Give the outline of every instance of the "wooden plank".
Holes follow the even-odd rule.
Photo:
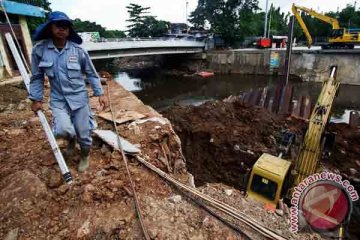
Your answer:
[[[115,121],[116,123],[121,124],[129,121],[133,121],[139,119],[141,119],[147,117],[146,115],[139,113],[138,112],[129,110],[130,111],[116,111],[118,112],[114,113]],[[111,112],[102,112],[104,113],[99,113],[98,116],[109,121],[112,121],[112,116]]]

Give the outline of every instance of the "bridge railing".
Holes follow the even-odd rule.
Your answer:
[[[101,38],[97,41],[95,42],[119,42],[144,41],[185,41],[183,40],[190,41],[201,41],[199,42],[206,41],[203,39],[199,40],[195,38],[176,38],[162,37],[158,37],[156,38]]]

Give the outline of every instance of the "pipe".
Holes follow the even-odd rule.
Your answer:
[[[46,117],[43,112],[40,110],[36,112],[36,113],[45,131],[46,135],[61,171],[63,177],[66,183],[71,184],[72,182],[72,176],[68,168],[64,159],[58,146],[55,138],[47,121]],[[23,62],[21,59],[12,37],[10,33],[5,33],[5,36],[15,60],[22,77],[23,77],[24,81],[26,87],[28,92],[30,92],[30,78],[26,70]]]

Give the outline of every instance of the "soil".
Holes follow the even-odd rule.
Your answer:
[[[95,137],[91,155],[91,166],[85,173],[79,174],[76,169],[79,159],[79,149],[67,163],[75,182],[71,185],[64,184],[58,167],[37,117],[30,110],[30,102],[25,99],[26,94],[24,89],[12,86],[6,86],[7,91],[21,92],[17,101],[11,100],[11,108],[8,100],[1,103],[8,106],[0,115],[0,239],[142,239],[142,233],[134,205],[133,196],[121,155],[111,149],[99,139]],[[247,239],[244,235],[237,233],[210,215],[156,175],[129,157],[130,171],[133,177],[143,213],[145,224],[152,239]],[[123,136],[142,149],[143,156],[153,164],[185,183],[188,179],[177,142],[168,123],[161,124],[157,122],[149,121],[121,125],[119,129]],[[112,125],[98,118],[100,128],[109,129]],[[51,120],[48,107],[44,104],[44,112]],[[255,239],[262,239],[258,233],[252,233]],[[164,161],[164,154],[167,154],[168,162]],[[66,147],[60,143],[61,148]]]
[[[72,185],[64,185],[57,165],[37,117],[30,110],[30,103],[26,98],[26,92],[22,87],[7,86],[0,88],[3,109],[0,114],[0,239],[142,239],[142,232],[137,218],[131,189],[121,156],[95,136],[91,156],[91,166],[87,172],[80,174],[76,170],[79,159],[79,148],[72,158],[66,161],[75,181]],[[262,152],[276,153],[276,133],[284,128],[293,130],[299,134],[303,132],[304,123],[293,119],[286,119],[272,115],[259,108],[251,108],[240,104],[217,101],[197,107],[175,107],[166,113],[180,138],[187,161],[182,156],[180,142],[167,121],[163,125],[157,121],[137,122],[122,124],[118,128],[123,137],[142,149],[143,156],[154,165],[183,182],[191,184],[191,177],[186,170],[194,174],[196,184],[202,192],[227,203],[251,216],[289,239],[316,239],[321,238],[316,234],[302,233],[294,235],[289,232],[289,217],[285,214],[281,216],[265,211],[261,205],[244,198],[241,188],[241,175],[246,173]],[[201,208],[175,188],[129,157],[130,169],[140,201],[146,226],[152,239],[263,239],[262,236],[240,223],[234,222],[242,230],[243,234],[236,232]],[[332,157],[332,167],[344,170],[341,166],[341,158],[349,159],[348,167],[359,169],[355,160],[359,155],[351,146],[359,141],[354,134],[359,131],[349,130],[348,135],[343,134],[345,127],[337,129],[348,145],[342,145]],[[111,129],[110,123],[97,118],[100,129]],[[45,103],[44,110],[51,121],[51,116]],[[352,170],[350,177],[357,177]]]
[[[288,158],[295,159],[307,126],[305,121],[289,117],[274,115],[259,107],[247,106],[236,100],[230,102],[226,100],[209,102],[199,106],[174,106],[163,113],[171,122],[182,143],[183,152],[187,162],[187,170],[194,175],[196,187],[212,183],[222,183],[244,191],[247,183],[246,179],[252,166],[262,153],[266,152],[275,155],[279,153],[277,138],[280,131],[286,129],[296,133],[296,140]],[[322,167],[342,175],[343,179],[348,179],[360,193],[360,127],[353,129],[347,124],[334,124],[330,123],[327,130],[335,134],[335,143],[331,150],[331,155],[321,160]],[[352,237],[359,236],[360,216],[360,201],[355,201],[350,225],[346,233]]]
[[[243,188],[242,176],[246,174],[263,152],[277,155],[278,150],[276,142],[277,137],[282,129],[287,129],[297,134],[301,141],[301,135],[306,124],[303,122],[292,119],[287,119],[274,115],[259,107],[248,107],[237,101],[231,103],[222,101],[215,101],[213,102],[207,102],[202,105],[197,107],[189,106],[176,106],[163,113],[172,123],[176,132],[180,137],[184,154],[187,160],[187,169],[194,175],[196,186],[211,182],[222,182],[238,188]]]

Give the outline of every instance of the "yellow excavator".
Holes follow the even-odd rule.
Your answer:
[[[278,156],[273,156],[264,152],[254,165],[250,174],[247,186],[247,191],[248,197],[271,205],[275,207],[281,198],[285,198],[292,192],[291,189],[299,184],[305,178],[317,172],[325,140],[324,136],[325,128],[328,122],[333,102],[339,87],[340,82],[336,80],[336,71],[337,67],[333,66],[328,80],[324,81],[322,89],[309,120],[308,128],[296,160],[294,163],[289,160],[282,159],[283,152]]]
[[[296,18],[300,25],[307,39],[307,45],[309,49],[313,43],[312,38],[305,23],[302,18],[300,12],[301,11],[310,15],[322,21],[331,25],[332,27],[332,32],[328,40],[329,43],[320,45],[324,49],[353,49],[355,45],[360,44],[360,32],[355,29],[351,30],[352,29],[341,28],[337,19],[332,17],[327,16],[319,13],[311,9],[305,7],[297,6],[293,4],[292,7],[292,13]]]

